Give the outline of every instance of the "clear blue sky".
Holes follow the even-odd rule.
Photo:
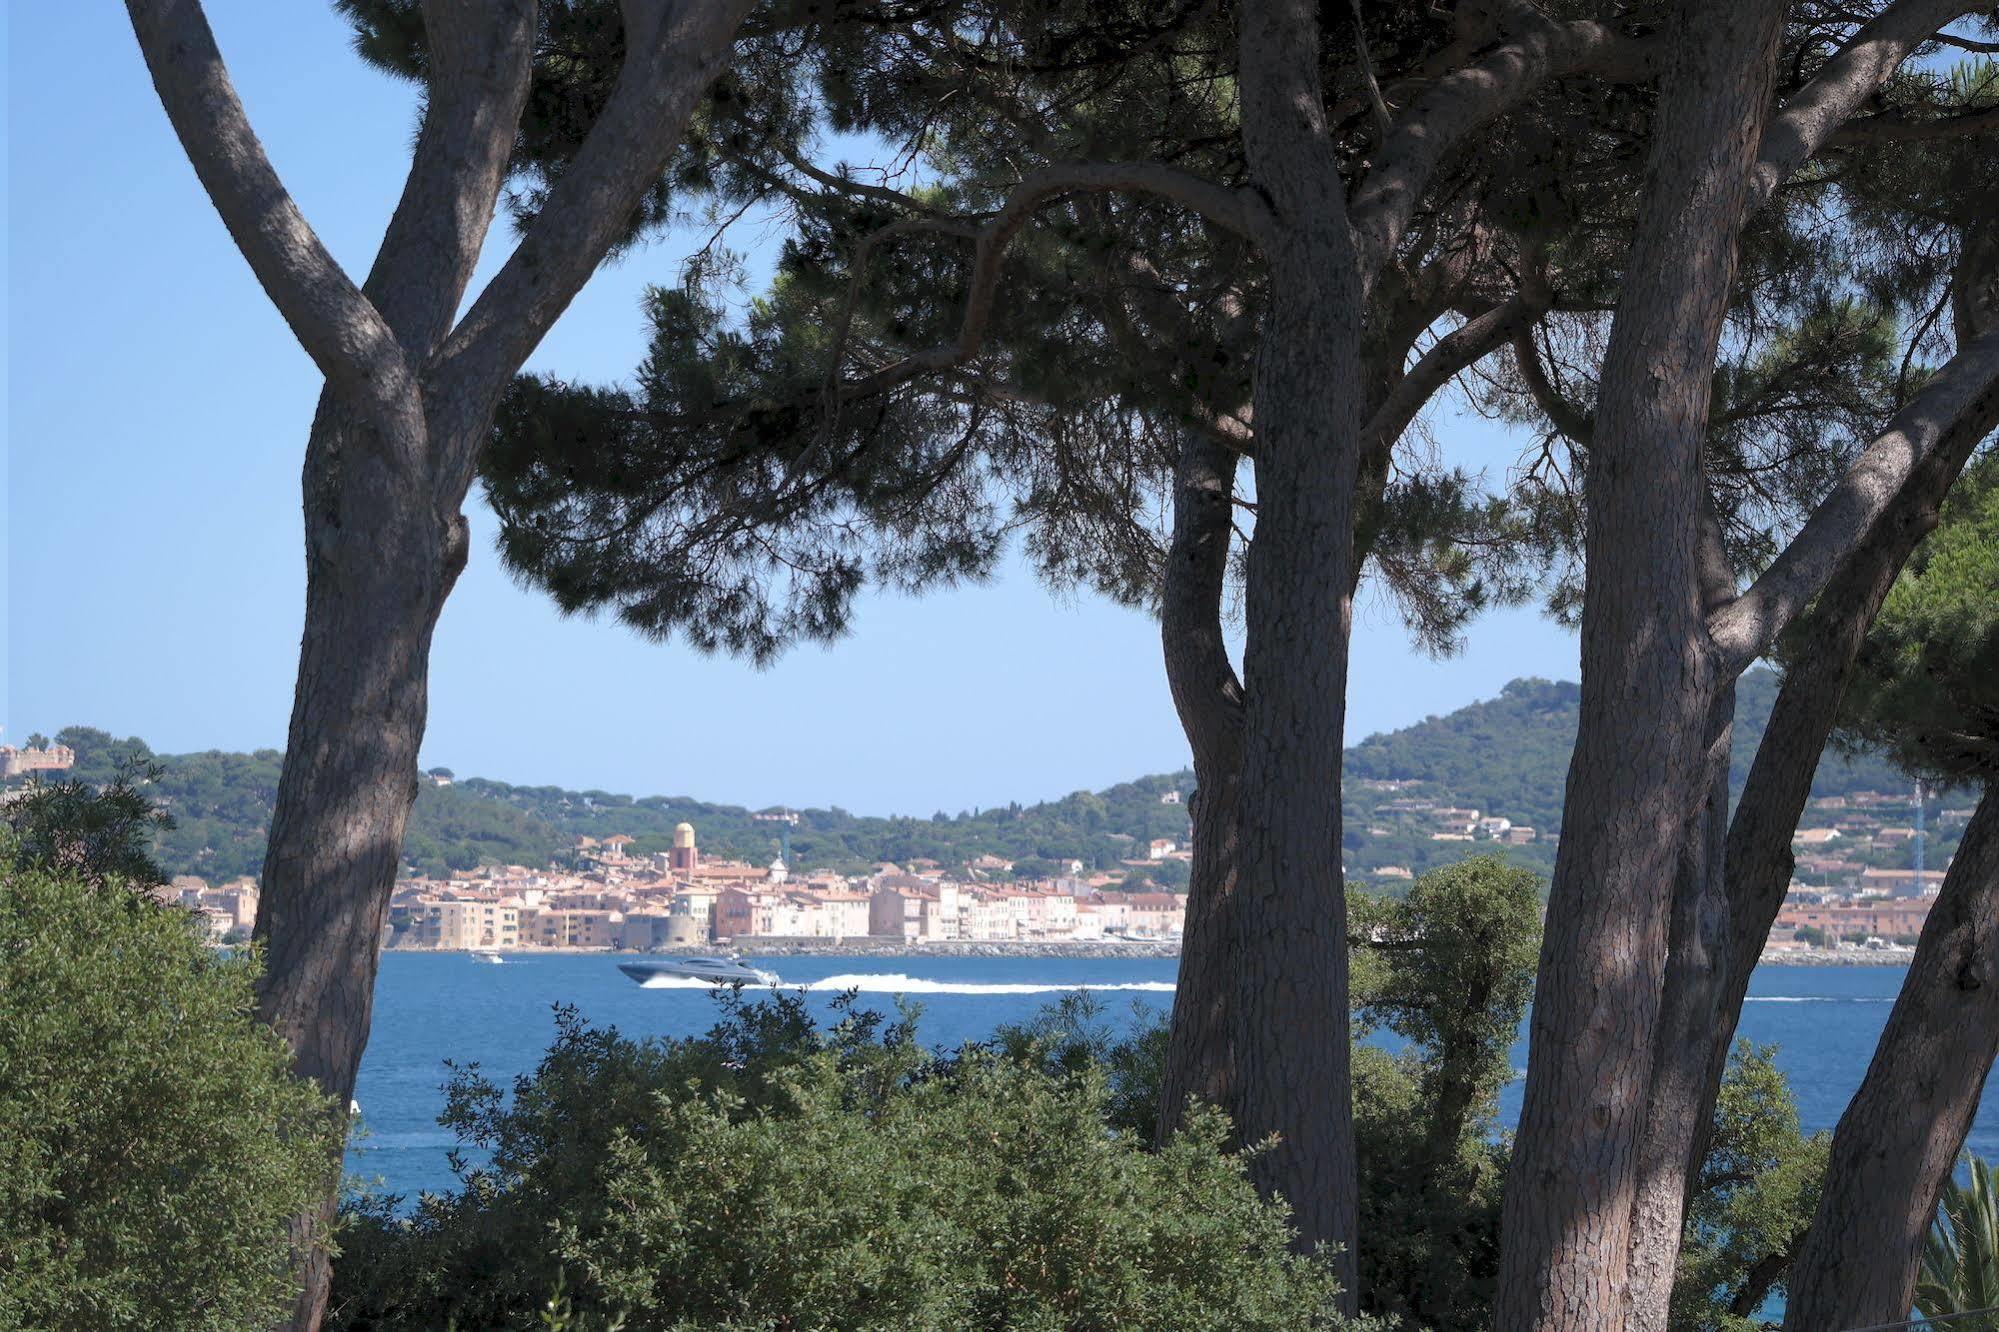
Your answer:
[[[304,588],[298,470],[318,378],[232,248],[167,128],[118,5],[9,6],[8,50],[5,548],[6,738],[77,723],[144,737],[162,751],[280,746],[288,718]],[[918,600],[883,597],[867,602],[849,642],[796,652],[768,671],[640,640],[612,623],[563,618],[500,572],[475,498],[476,548],[437,634],[426,763],[508,780],[749,803],[838,804],[861,813],[923,813],[1043,798],[1183,765],[1187,755],[1163,682],[1154,623],[1087,597],[1060,605],[1017,567],[987,586]],[[360,66],[329,6],[309,0],[211,0],[209,12],[251,117],[300,205],[350,273],[365,271],[399,187],[413,122],[413,92]],[[1531,612],[1497,613],[1477,625],[1466,656],[1436,663],[1412,652],[1389,610],[1370,601],[1359,614],[1349,713],[1353,738],[1453,709],[1525,674],[1575,678],[1574,638]],[[674,278],[678,247],[665,241],[598,275],[533,359],[531,366],[587,381],[620,378],[637,363],[641,286]],[[1450,454],[1503,469],[1516,446],[1485,424],[1444,415],[1432,424]]]

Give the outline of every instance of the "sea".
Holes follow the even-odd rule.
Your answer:
[[[706,1031],[718,1018],[715,993],[700,982],[644,988],[624,976],[608,954],[514,954],[503,965],[477,964],[464,954],[389,952],[381,959],[371,1035],[356,1089],[362,1127],[348,1151],[348,1172],[359,1186],[406,1200],[454,1186],[450,1155],[459,1144],[438,1122],[448,1061],[473,1064],[502,1086],[532,1069],[555,1033],[555,1008],[572,1005],[586,1021],[634,1036],[682,1036]],[[996,1026],[1026,1021],[1068,992],[1087,991],[1096,998],[1107,1021],[1133,1022],[1145,1011],[1165,1012],[1172,1000],[1175,959],[794,956],[750,961],[780,974],[784,987],[802,989],[813,1007],[829,1015],[837,995],[854,990],[863,1005],[894,1014],[898,997],[919,1006],[918,1033],[926,1044],[950,1049],[989,1036]],[[1832,1128],[1865,1073],[1905,971],[1893,966],[1809,967],[1763,966],[1754,973],[1738,1036],[1776,1049],[1808,1131]],[[1966,1147],[1979,1155],[1999,1160],[1999,1091],[1990,1085]],[[1518,1114],[1522,1085],[1518,1076],[1502,1092],[1500,1115],[1509,1126]],[[1512,1052],[1516,1073],[1525,1071],[1525,1034]]]

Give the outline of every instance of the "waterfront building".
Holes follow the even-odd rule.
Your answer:
[[[73,749],[65,745],[55,744],[45,747],[30,746],[24,749],[9,745],[0,745],[0,778],[9,778],[29,773],[65,771],[74,766],[75,756]]]
[[[480,900],[425,900],[414,905],[408,919],[413,941],[421,946],[452,950],[483,948],[511,949],[522,946],[522,909],[515,904]]]

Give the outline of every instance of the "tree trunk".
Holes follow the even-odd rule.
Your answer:
[[[366,431],[324,400],[308,449],[306,470],[307,604],[295,701],[268,845],[255,937],[266,951],[259,1009],[294,1049],[297,1070],[316,1080],[342,1110],[349,1104],[369,1027],[378,953],[418,775],[418,752],[426,720],[428,654],[436,619],[467,552],[463,519],[434,507],[429,487],[400,474]],[[326,1303],[331,1268],[322,1244],[338,1197],[334,1186],[319,1213],[296,1225],[306,1271],[292,1327],[316,1328]],[[413,411],[400,428],[417,433],[405,457],[423,457],[421,420]]]
[[[1637,1332],[1666,1332],[1685,1214],[1699,1162],[1705,1155],[1708,1120],[1677,1116],[1675,1107],[1702,1103],[1707,1062],[1687,1057],[1713,1029],[1717,998],[1714,987],[1701,981],[1718,973],[1728,945],[1725,872],[1735,691],[1732,678],[1718,688],[1706,722],[1705,794],[1686,830],[1674,880],[1666,967],[1653,1053],[1653,1073],[1639,1155],[1632,1223],[1628,1323]],[[1710,499],[1703,509],[1700,567],[1702,606],[1709,613],[1730,601],[1737,589],[1724,549],[1719,518]]]
[[[1227,936],[1226,904],[1235,884],[1243,718],[1242,688],[1228,656],[1221,620],[1234,515],[1231,499],[1240,456],[1223,439],[1205,434],[1185,440],[1176,473],[1174,532],[1165,571],[1161,613],[1167,677],[1193,758],[1198,790],[1192,810],[1194,853],[1168,1057],[1162,1084],[1160,1141],[1175,1131],[1189,1095],[1222,1107],[1232,1106],[1235,1086],[1232,984],[1239,942]],[[1410,348],[1438,312],[1405,299],[1398,304],[1377,291],[1362,363],[1369,421],[1400,379]],[[1383,438],[1361,463],[1355,491],[1356,532],[1348,588],[1356,592],[1372,537],[1371,524],[1385,490],[1394,438]]]
[[[1784,1327],[1795,1332],[1820,1332],[1901,1321],[1910,1315],[1922,1245],[1933,1220],[1939,1193],[1962,1147],[1999,1045],[1999,784],[1987,784],[1919,938],[1918,949],[1864,1079],[1835,1130],[1824,1189],[1814,1221],[1792,1265]]]
[[[1647,1118],[1646,1179],[1675,1170],[1681,1176],[1682,1216],[1705,1159],[1713,1112],[1751,977],[1794,874],[1793,838],[1861,646],[1887,594],[1918,544],[1937,524],[1940,504],[1977,444],[1999,425],[1999,402],[1982,413],[1966,416],[1917,469],[1847,564],[1834,575],[1801,625],[1795,657],[1802,665],[1784,680],[1727,830],[1720,916],[1700,917],[1718,930],[1719,945],[1701,938],[1699,952],[1681,950],[1678,920],[1662,1001],[1661,1027],[1679,1034],[1658,1044],[1659,1063]],[[1954,292],[1960,344],[1992,325],[1993,313],[1987,291],[1998,256],[1986,235],[1968,237]],[[1661,1327],[1670,1288],[1653,1291],[1645,1314],[1634,1267],[1633,1316],[1641,1327]],[[1658,1239],[1656,1233],[1633,1232],[1634,1265]],[[1656,1197],[1670,1197],[1670,1187],[1661,1180]],[[1683,1164],[1673,1166],[1675,1150],[1684,1150]]]
[[[1257,515],[1246,588],[1245,723],[1236,888],[1224,914],[1237,946],[1237,1128],[1248,1141],[1276,1140],[1251,1167],[1259,1186],[1289,1201],[1303,1246],[1336,1244],[1346,1307],[1355,1307],[1356,1187],[1350,1080],[1347,920],[1341,853],[1340,766],[1350,626],[1354,499],[1364,398],[1359,354],[1363,295],[1357,256],[1320,96],[1316,7],[1302,0],[1257,0],[1241,12],[1242,118],[1249,171],[1273,212],[1264,249],[1271,293],[1254,377]]]
[[[1721,690],[1710,714],[1707,794],[1687,828],[1675,876],[1664,989],[1654,1042],[1653,1075],[1639,1156],[1632,1222],[1628,1325],[1635,1332],[1666,1332],[1686,1208],[1697,1172],[1691,1164],[1704,1157],[1707,1123],[1666,1113],[1662,1107],[1701,1103],[1707,1061],[1686,1057],[1689,1049],[1702,1049],[1716,1017],[1714,987],[1700,985],[1696,978],[1720,974],[1719,960],[1728,945],[1725,864],[1734,691],[1732,682]]]
[[[1229,900],[1235,886],[1238,786],[1241,766],[1242,690],[1228,655],[1221,617],[1233,523],[1233,493],[1238,460],[1234,452],[1213,438],[1190,432],[1183,441],[1174,494],[1174,529],[1165,572],[1161,611],[1163,649],[1169,686],[1192,752],[1197,788],[1191,805],[1193,859],[1167,1058],[1162,1080],[1159,1133],[1162,1142],[1177,1129],[1190,1096],[1224,1109],[1233,1106],[1235,1091],[1233,977],[1236,943],[1227,933]]]
[[[1705,623],[1700,570],[1705,497],[1701,455],[1713,360],[1733,281],[1738,230],[1749,203],[1748,175],[1770,99],[1783,5],[1693,4],[1661,94],[1644,204],[1606,357],[1585,486],[1587,563],[1582,631],[1582,698],[1531,1025],[1530,1071],[1503,1209],[1503,1245],[1494,1324],[1501,1329],[1620,1329],[1626,1320],[1631,1231],[1672,913],[1672,892],[1686,831],[1704,797],[1710,711],[1723,684]]]

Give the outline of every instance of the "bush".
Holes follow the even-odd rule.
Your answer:
[[[287,1219],[317,1201],[344,1126],[310,1085],[293,1078],[283,1042],[253,1017],[253,962],[214,954],[198,943],[185,912],[157,905],[115,882],[100,886],[45,873],[0,870],[0,1327],[51,1329],[157,1328],[204,1329],[269,1328],[290,1306]]]
[[[1808,1228],[1817,1207],[1830,1147],[1829,1134],[1804,1135],[1794,1096],[1775,1062],[1775,1048],[1737,1041],[1718,1092],[1708,1152],[1690,1202],[1672,1302],[1671,1325],[1675,1332],[1758,1332],[1762,1310],[1773,1295],[1783,1295],[1792,1254]]]
[[[524,1327],[550,1318],[551,1293],[569,1327],[667,1328],[1287,1329],[1337,1326],[1329,1265],[1290,1253],[1285,1210],[1258,1198],[1218,1116],[1199,1114],[1169,1148],[1154,1154],[1134,1133],[1111,1126],[1111,1082],[1093,1060],[1069,1069],[1059,1051],[971,1048],[949,1057],[922,1052],[907,1022],[883,1027],[874,1015],[849,1012],[831,1031],[817,1031],[798,997],[757,1003],[728,998],[723,1022],[704,1038],[633,1041],[561,1013],[556,1044],[508,1098],[471,1068],[454,1072],[445,1119],[467,1143],[491,1152],[488,1166],[460,1165],[462,1188],[397,1218],[390,1200],[349,1212],[329,1326],[353,1328]]]

